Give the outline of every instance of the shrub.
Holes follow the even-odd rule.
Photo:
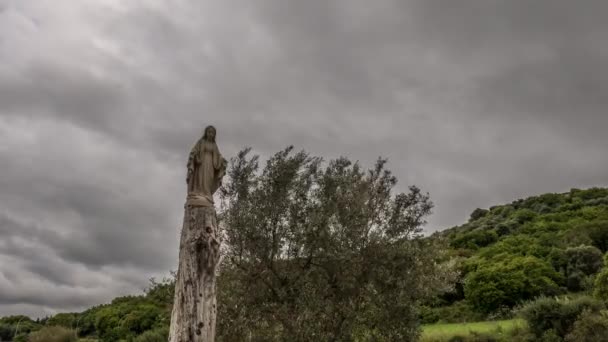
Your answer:
[[[134,339],[134,342],[166,342],[168,339],[169,331],[169,327],[163,327],[150,330],[145,332]]]
[[[469,222],[470,221],[474,221],[484,217],[489,213],[489,211],[485,209],[477,208],[471,213]]]
[[[485,315],[479,313],[473,310],[473,308],[465,301],[459,301],[447,306],[436,307],[422,306],[420,307],[419,312],[420,319],[422,324],[429,324],[436,323],[440,321],[443,323],[457,323],[481,321],[485,319]]]
[[[75,331],[63,327],[57,326],[48,326],[50,327],[45,327],[38,331],[30,334],[28,340],[30,342],[77,342],[77,336]]]
[[[498,234],[493,230],[475,230],[460,235],[451,242],[452,247],[457,248],[478,249],[478,248],[487,246],[494,243],[498,240]]]
[[[13,327],[11,325],[0,323],[0,341],[8,340],[12,339],[14,331]]]
[[[578,317],[583,311],[588,310],[592,312],[598,312],[605,308],[602,302],[593,299],[589,297],[582,297],[572,300],[557,300],[552,298],[542,297],[525,305],[520,312],[523,318],[527,321],[530,331],[538,337],[542,337],[547,331],[552,330],[560,337],[564,337],[571,329]]]
[[[600,250],[592,246],[582,246],[565,249],[564,256],[566,261],[565,272],[567,277],[566,282],[567,288],[571,291],[578,292],[584,289],[584,282],[586,277],[597,273],[603,267],[603,256]]]
[[[59,313],[49,318],[46,324],[50,326],[61,326],[66,328],[70,328],[75,326],[78,321],[78,314],[74,313]]]
[[[596,273],[603,267],[603,256],[601,252],[598,248],[591,246],[580,246],[578,247],[569,248],[565,251],[569,266],[573,270],[579,271],[587,275]]]
[[[598,274],[595,280],[594,296],[597,298],[608,301],[608,267]]]
[[[425,305],[421,305],[418,310],[419,314],[420,323],[423,324],[431,324],[436,323],[439,321],[440,317],[439,313],[438,308],[428,307],[430,306]]]
[[[523,209],[518,211],[515,215],[515,220],[521,224],[522,224],[533,220],[537,215],[535,212],[529,209]]]
[[[603,252],[608,252],[608,221],[597,221],[584,224],[576,228],[579,230],[586,231],[588,234],[592,242],[592,244]]]
[[[540,340],[542,342],[562,342],[563,340],[554,329],[551,329],[544,332]]]
[[[511,232],[511,227],[508,225],[504,223],[501,223],[496,226],[496,232],[498,236],[505,236],[510,234]]]
[[[569,291],[576,292],[580,292],[582,289],[582,284],[585,277],[585,276],[586,275],[579,271],[573,271],[567,275],[566,282],[566,286]]]
[[[532,256],[526,257],[515,257],[500,263],[489,262],[483,265],[477,270],[467,275],[464,284],[465,298],[476,310],[486,313],[490,313],[502,307],[512,307],[524,301],[529,300],[543,294],[557,294],[559,290],[558,284],[561,275],[554,270],[547,262]]]
[[[28,342],[28,334],[26,333],[20,333],[14,336],[13,342]]]
[[[591,311],[587,310],[582,313],[574,324],[571,332],[566,337],[565,341],[570,342],[608,342],[608,311],[602,311],[599,313],[594,313]]]

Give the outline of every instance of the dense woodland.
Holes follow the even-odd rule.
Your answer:
[[[433,206],[430,198],[415,186],[404,193],[393,193],[397,180],[385,167],[386,161],[380,160],[369,171],[343,158],[324,164],[321,159],[288,148],[278,153],[260,169],[257,158],[244,149],[231,163],[228,182],[222,190],[221,222],[233,229],[226,232],[224,258],[218,282],[218,339],[222,341],[326,340],[331,341],[412,341],[419,338],[419,325],[441,322],[465,322],[522,317],[528,322],[528,328],[508,340],[583,341],[602,341],[591,335],[608,333],[608,313],[604,304],[608,297],[608,268],[605,256],[608,251],[608,189],[597,188],[536,196],[472,212],[468,223],[424,237],[420,231]],[[159,281],[152,280],[147,290],[141,295],[116,298],[110,303],[96,306],[79,313],[62,313],[36,321],[22,315],[0,318],[0,341],[54,341],[45,336],[63,336],[58,341],[75,341],[77,337],[105,341],[166,341],[173,297],[172,277]]]
[[[455,291],[437,298],[422,308],[424,322],[474,320],[511,315],[515,307],[540,296],[580,295],[596,293],[605,298],[606,279],[608,272],[604,268],[604,256],[608,250],[608,189],[594,188],[586,190],[573,189],[567,193],[557,194],[551,193],[515,201],[509,204],[474,210],[468,223],[434,234],[433,238],[446,239],[449,243],[450,256],[456,261],[460,276]]]

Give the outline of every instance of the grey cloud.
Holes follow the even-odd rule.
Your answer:
[[[84,126],[105,129],[109,128],[116,117],[116,113],[124,104],[124,96],[120,84],[101,81],[84,71],[73,67],[69,68],[45,63],[42,61],[25,70],[17,77],[0,79],[0,100],[3,105],[3,113],[28,113],[44,115],[50,115],[80,124],[86,119],[93,120]]]

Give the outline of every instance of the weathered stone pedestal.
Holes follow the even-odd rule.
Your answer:
[[[176,281],[174,302],[170,327],[169,342],[213,342],[215,338],[216,316],[217,311],[216,302],[216,282],[215,273],[220,257],[220,242],[218,234],[217,217],[213,204],[202,206],[203,203],[189,200],[186,204],[185,209],[183,226],[181,234],[178,271]]]

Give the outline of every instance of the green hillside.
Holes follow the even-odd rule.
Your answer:
[[[0,341],[7,341],[24,342],[28,341],[41,342],[59,342],[76,341],[76,334],[90,338],[90,341],[104,341],[111,342],[122,341],[145,342],[165,342],[167,338],[171,307],[173,299],[173,283],[169,278],[159,282],[152,280],[145,294],[137,296],[128,296],[115,298],[111,303],[95,306],[79,313],[61,313],[39,320],[34,321],[25,316],[10,316],[0,318]],[[66,329],[58,330],[53,327],[61,327]],[[89,341],[87,338],[79,341]]]
[[[603,266],[602,255],[608,251],[608,188],[593,188],[586,190],[573,189],[567,193],[555,194],[551,193],[518,200],[511,203],[473,211],[468,223],[436,233],[433,237],[445,239],[449,246],[451,256],[455,258],[457,267],[461,275],[455,291],[426,306],[424,311],[426,321],[458,321],[505,315],[514,307],[539,296],[553,296],[592,291],[596,275]]]

